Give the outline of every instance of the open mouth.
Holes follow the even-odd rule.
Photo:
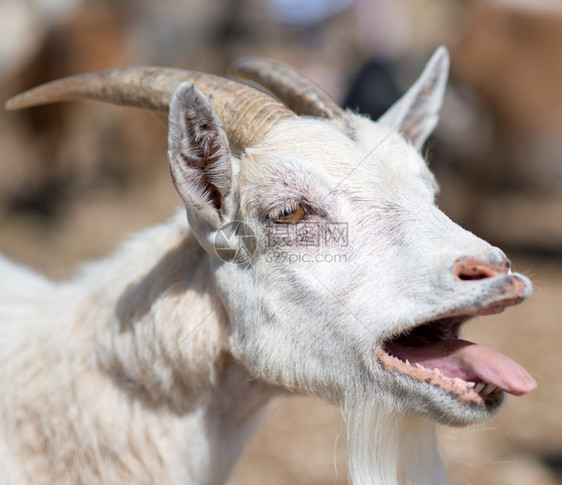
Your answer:
[[[385,340],[376,352],[379,362],[388,370],[401,373],[428,385],[438,387],[453,395],[457,400],[474,404],[492,406],[501,402],[504,392],[519,396],[527,393],[536,388],[536,383],[526,370],[510,358],[485,346],[476,344],[459,338],[460,330],[463,323],[477,315],[503,312],[505,305],[498,307],[492,307],[474,314],[448,316],[421,324],[402,333]]]

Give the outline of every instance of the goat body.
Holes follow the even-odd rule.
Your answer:
[[[283,389],[306,392],[340,405],[348,427],[352,483],[446,483],[435,445],[433,421],[462,426],[485,418],[498,408],[505,392],[524,395],[536,385],[524,370],[504,356],[458,338],[460,325],[471,317],[496,312],[523,300],[532,290],[526,277],[512,272],[503,253],[454,224],[434,206],[435,182],[418,151],[435,125],[444,90],[448,57],[440,48],[414,86],[377,123],[340,109],[322,92],[297,108],[287,93],[289,84],[309,84],[289,69],[289,79],[262,82],[294,109],[294,113],[246,87],[234,103],[217,100],[234,85],[216,88],[217,79],[196,78],[179,83],[175,77],[170,107],[169,158],[172,178],[186,208],[167,223],[142,232],[106,260],[84,266],[74,279],[58,285],[6,260],[0,259],[0,366],[0,483],[176,483],[217,484],[225,482],[266,401]],[[157,92],[161,74],[147,71],[151,90]],[[240,69],[249,77],[262,77],[251,62]],[[264,105],[245,107],[254,97]],[[55,99],[66,99],[57,86]],[[238,120],[236,111],[251,117]],[[71,89],[83,90],[82,80]],[[153,103],[167,110],[167,102]],[[101,76],[106,83],[113,73]]]
[[[1,267],[3,277],[0,317],[3,324],[2,349],[3,378],[2,397],[3,437],[9,451],[2,459],[2,464],[18,464],[4,470],[19,470],[21,474],[14,483],[36,482],[55,483],[164,483],[168,482],[217,483],[224,481],[225,472],[216,465],[230,461],[233,457],[221,455],[230,439],[235,446],[247,424],[229,427],[228,421],[247,411],[234,402],[222,400],[216,383],[226,384],[237,377],[235,369],[225,372],[220,363],[224,350],[221,345],[224,318],[208,296],[206,268],[195,245],[192,249],[183,214],[166,225],[144,232],[110,259],[87,267],[72,282],[56,285],[3,261]],[[200,469],[184,468],[188,449]],[[146,274],[147,262],[152,269]]]

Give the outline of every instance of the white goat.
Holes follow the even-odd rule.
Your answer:
[[[68,99],[93,98],[169,111],[169,162],[173,180],[187,210],[166,223],[141,233],[106,260],[85,266],[73,280],[57,285],[15,264],[0,259],[0,443],[2,483],[172,483],[217,484],[225,482],[266,401],[281,390],[302,391],[339,404],[348,425],[350,477],[353,484],[446,483],[434,441],[434,422],[463,426],[486,418],[500,406],[505,392],[520,395],[534,389],[534,380],[514,362],[490,349],[459,339],[460,325],[474,316],[496,313],[530,295],[531,283],[523,275],[512,273],[503,253],[453,223],[434,206],[435,180],[418,152],[437,121],[448,70],[448,52],[440,47],[412,88],[377,122],[341,110],[326,94],[288,67],[251,59],[238,65],[238,74],[262,83],[293,109],[241,83],[192,72],[151,68],[132,68],[100,72],[57,81],[9,100],[9,109]],[[235,231],[231,222],[243,221]]]

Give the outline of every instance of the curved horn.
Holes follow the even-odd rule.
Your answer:
[[[238,150],[255,144],[269,131],[275,122],[296,116],[291,111],[270,96],[243,84],[216,76],[197,72],[178,69],[140,66],[99,71],[64,78],[37,87],[13,97],[6,102],[6,108],[11,110],[62,101],[69,101],[87,99],[103,101],[121,105],[134,106],[161,112],[168,112],[170,101],[177,86],[184,81],[192,83],[206,95],[213,108],[222,121],[231,145]]]
[[[231,70],[232,74],[237,77],[255,82],[267,89],[282,101],[297,114],[330,119],[342,119],[346,118],[345,112],[328,93],[311,80],[293,68],[280,62],[257,58],[245,58],[234,63]]]

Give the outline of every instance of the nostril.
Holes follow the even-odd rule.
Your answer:
[[[510,264],[508,260],[504,260],[497,264],[488,263],[478,259],[472,258],[461,258],[453,264],[453,275],[463,281],[467,281],[480,280],[500,275],[507,274],[509,270]]]
[[[495,276],[489,272],[484,271],[480,271],[475,268],[472,269],[474,270],[470,272],[470,275],[468,272],[464,272],[458,275],[457,274],[458,278],[464,281],[484,279],[493,276]]]

